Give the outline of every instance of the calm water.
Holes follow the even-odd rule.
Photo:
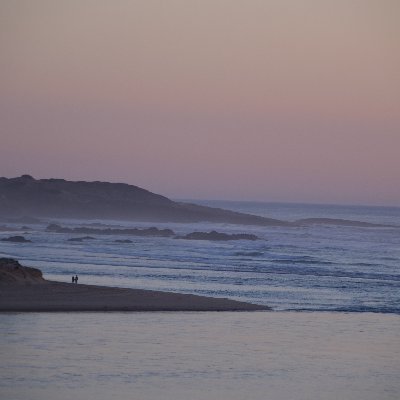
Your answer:
[[[250,313],[106,313],[0,314],[0,398],[13,400],[128,399],[153,400],[211,400],[218,399],[241,400],[247,399],[318,400],[344,399],[349,400],[398,400],[400,393],[400,317],[395,315],[362,313],[357,314],[335,313],[254,312]]]

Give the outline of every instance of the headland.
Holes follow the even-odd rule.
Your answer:
[[[195,295],[136,289],[121,288],[58,282],[45,280],[40,270],[22,266],[14,259],[1,258],[0,263],[0,312],[57,312],[80,311],[209,311],[245,311],[270,310],[269,307],[222,298],[214,298]]]

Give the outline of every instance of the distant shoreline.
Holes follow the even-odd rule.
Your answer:
[[[25,215],[37,218],[53,218],[104,219],[152,222],[163,222],[192,223],[205,221],[217,223],[227,223],[241,225],[276,226],[288,226],[287,222],[255,215],[186,203],[174,202],[166,197],[136,186],[123,183],[72,181],[61,179],[36,179],[27,174],[14,178],[0,177],[0,218],[19,218]]]
[[[270,310],[270,307],[222,298],[216,298],[194,295],[145,290],[66,283],[50,281],[43,283],[26,284],[14,283],[10,284],[4,283],[0,284],[0,312],[72,312],[95,311],[103,312],[116,311],[141,311],[145,312],[164,311],[245,311]]]

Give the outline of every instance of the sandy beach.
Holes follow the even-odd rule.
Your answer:
[[[134,289],[118,288],[46,281],[48,282],[44,283],[23,285],[19,284],[0,284],[0,312],[11,311],[35,312],[56,311],[242,311],[265,310],[269,308],[263,306],[221,298],[212,298],[201,296]]]
[[[268,307],[221,298],[213,298],[194,295],[134,289],[88,285],[50,281],[44,279],[40,270],[22,266],[16,260],[3,258],[0,261],[0,312],[48,312],[71,311],[243,311],[268,310]]]

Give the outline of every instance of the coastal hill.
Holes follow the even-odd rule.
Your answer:
[[[271,226],[282,226],[289,225],[288,222],[220,209],[187,203],[175,202],[161,195],[156,194],[136,186],[120,183],[73,181],[69,181],[62,179],[35,179],[29,175],[22,175],[21,177],[11,178],[0,178],[0,218],[19,218],[23,216],[49,218],[106,219],[141,221],[176,222],[198,222],[203,221],[250,225]]]

